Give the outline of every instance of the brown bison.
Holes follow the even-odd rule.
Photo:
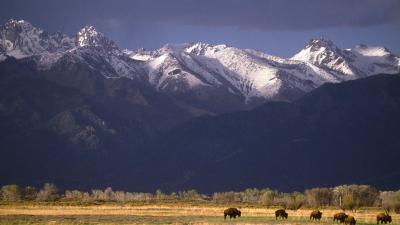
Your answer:
[[[288,217],[288,213],[285,213],[287,212],[283,209],[280,209],[275,212],[276,219],[280,218],[283,219],[287,219]]]
[[[347,218],[345,220],[345,224],[348,225],[356,225],[356,221],[354,217],[352,216],[347,216]]]
[[[312,211],[310,215],[310,221],[311,219],[314,220],[318,220],[318,221],[320,220],[322,216],[322,212],[318,211],[320,210],[314,210],[316,211]]]
[[[231,219],[233,218],[231,217],[236,218],[236,216],[241,217],[241,211],[240,211],[236,208],[229,208],[225,210],[224,211],[224,219],[226,219],[226,218],[229,214],[230,219]]]
[[[391,217],[388,213],[388,212],[384,213],[379,213],[376,218],[377,218],[377,224],[382,223],[390,223],[392,222],[392,218]]]
[[[345,214],[346,213],[341,212],[339,213],[334,214],[333,219],[334,222],[337,221],[341,223],[344,223],[346,218],[349,216]]]

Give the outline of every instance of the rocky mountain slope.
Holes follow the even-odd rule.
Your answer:
[[[204,191],[243,189],[251,186],[276,188],[290,191],[319,186],[328,186],[343,183],[368,183],[387,189],[397,189],[400,172],[397,163],[400,158],[400,142],[398,138],[400,131],[400,75],[378,75],[362,79],[335,84],[325,84],[292,103],[276,102],[267,103],[253,110],[238,112],[212,117],[203,117],[176,127],[161,138],[150,152],[155,153],[150,159],[160,165],[161,170],[156,170],[150,176],[154,179],[164,181],[158,185],[165,189],[188,188],[195,187]]]
[[[169,98],[155,91],[151,88],[134,82],[130,79],[125,78],[117,79],[108,79],[91,73],[90,69],[81,64],[74,65],[73,74],[52,73],[48,74],[36,68],[37,64],[30,59],[17,60],[9,57],[0,64],[0,142],[2,146],[1,150],[0,169],[1,182],[11,182],[15,183],[26,182],[39,185],[49,179],[61,184],[75,183],[86,179],[85,185],[101,185],[95,181],[102,177],[102,182],[107,182],[109,175],[119,171],[122,166],[129,167],[141,159],[144,144],[151,138],[189,119],[192,115],[177,105]],[[55,82],[45,76],[65,76]],[[64,78],[74,80],[72,84],[66,85],[61,83]]]

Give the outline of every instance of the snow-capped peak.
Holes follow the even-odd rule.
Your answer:
[[[208,53],[210,54],[215,53],[221,50],[228,48],[230,46],[224,45],[226,44],[213,45],[205,43],[199,42],[195,43],[194,43],[185,48],[185,52],[197,55],[204,55]]]
[[[174,55],[178,54],[183,51],[183,50],[189,46],[189,44],[187,43],[183,43],[177,44],[167,43],[161,48],[155,51],[154,52],[155,55],[169,54]]]
[[[110,40],[102,33],[98,31],[97,31],[95,27],[90,25],[88,25],[84,27],[76,34],[76,45],[80,47],[90,47],[101,48],[107,52],[112,51],[118,50],[118,48],[114,42]]]
[[[29,22],[23,20],[19,20],[11,19],[10,20],[6,22],[3,26],[0,27],[0,34],[1,34],[0,38],[4,39],[11,43],[8,44],[24,44],[24,43],[15,43],[22,41],[19,39],[25,39],[25,43],[27,42],[26,38],[31,40],[36,37],[32,36],[37,36],[43,33],[43,30],[38,28],[33,27]],[[9,46],[12,47],[14,46]]]
[[[33,27],[30,23],[24,20],[20,20],[10,19],[4,24],[4,28],[7,29],[20,29],[19,31],[32,29]]]
[[[352,49],[340,49],[334,45],[332,41],[324,39],[312,39],[305,48],[291,58],[291,59],[310,63],[326,70],[338,77],[341,80],[354,79],[380,73],[399,73],[399,57],[394,55],[387,49],[383,47],[372,47],[362,44],[356,46]]]
[[[349,62],[353,55],[351,52],[342,50],[337,47],[332,41],[322,38],[317,39],[311,39],[307,46],[299,52],[292,57],[291,59],[310,63],[323,68],[330,70],[337,75],[355,76],[358,72]],[[348,79],[347,77],[342,79]]]
[[[202,51],[208,47],[210,46],[210,44],[199,42],[195,43],[193,43],[185,49],[186,52],[195,54]]]
[[[309,47],[311,47],[316,50],[322,47],[326,48],[327,49],[333,49],[337,48],[331,40],[324,38],[318,38],[314,39],[311,39],[308,44],[306,48]]]
[[[32,24],[24,20],[17,20],[11,19],[2,26],[0,28],[0,54],[4,54],[16,58],[22,58],[34,55],[41,55],[65,50],[74,47],[74,44],[72,39],[58,32],[54,34],[47,33],[41,29],[33,26]]]
[[[342,54],[340,49],[330,40],[325,38],[317,38],[315,39],[311,39],[304,49],[303,49],[298,53],[292,57],[292,59],[297,60],[305,61],[306,60],[310,61],[310,59],[314,63],[322,63],[318,60],[321,60],[323,57],[325,60],[325,56],[336,57],[334,56],[341,57]]]
[[[77,42],[78,46],[82,47],[87,46],[97,46],[100,44],[100,40],[104,38],[104,35],[96,30],[95,27],[89,25],[84,27],[77,33]]]

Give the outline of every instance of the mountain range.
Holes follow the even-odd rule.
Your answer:
[[[10,57],[18,59],[31,58],[36,62],[38,70],[45,71],[51,71],[70,64],[82,64],[92,72],[109,79],[126,78],[150,86],[155,90],[171,97],[184,107],[192,108],[196,112],[216,114],[250,108],[266,101],[276,100],[291,101],[327,82],[340,82],[382,73],[391,74],[400,73],[400,58],[384,47],[371,47],[364,45],[359,45],[351,49],[340,49],[331,41],[324,39],[312,39],[306,47],[289,59],[272,56],[256,50],[240,49],[225,45],[212,45],[203,43],[181,44],[168,44],[157,50],[149,51],[142,49],[132,51],[128,50],[122,50],[112,41],[99,32],[92,26],[85,26],[73,38],[59,32],[51,34],[33,26],[28,22],[21,20],[11,20],[1,27],[0,61]]]
[[[308,186],[365,180],[378,185],[383,179],[382,187],[392,187],[398,184],[390,180],[400,172],[392,166],[399,157],[395,150],[400,146],[394,135],[398,133],[399,92],[399,77],[390,74],[400,74],[400,57],[383,47],[358,45],[351,49],[339,49],[332,41],[320,38],[311,40],[302,50],[289,59],[269,55],[259,51],[204,43],[168,44],[157,50],[122,50],[111,40],[92,26],[85,26],[73,37],[58,32],[49,33],[23,20],[10,20],[0,28],[0,141],[2,148],[0,183],[40,184],[47,181],[56,182],[62,186],[87,188],[99,186],[130,187],[145,190],[161,187],[172,190],[193,187],[208,191],[267,185],[292,189]],[[361,167],[366,163],[379,164],[377,153],[392,155],[387,163],[377,168],[370,168],[372,178],[368,181]],[[384,142],[386,150],[377,150]],[[332,160],[321,161],[325,156]],[[354,170],[351,176],[342,177]],[[389,178],[383,178],[383,174],[389,174]]]

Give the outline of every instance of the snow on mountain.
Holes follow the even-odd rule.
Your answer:
[[[122,50],[112,41],[92,26],[84,26],[73,38],[58,32],[50,34],[38,28],[23,20],[10,20],[0,28],[0,62],[8,57],[20,58],[31,57],[37,61],[40,69],[47,70],[60,63],[70,62],[80,62],[107,78],[113,78],[126,77],[147,82],[157,90],[173,93],[182,93],[212,88],[227,93],[244,98],[247,103],[254,99],[265,99],[291,100],[297,95],[310,91],[326,82],[338,82],[383,73],[395,74],[400,72],[400,58],[385,48],[359,45],[352,49],[339,49],[332,41],[324,39],[312,39],[305,48],[289,59],[269,55],[259,51],[247,49],[240,49],[225,45],[212,45],[204,43],[180,44],[168,44],[159,49],[151,51],[140,49],[132,51],[128,50]]]
[[[74,61],[83,63],[96,70],[105,77],[122,77],[136,78],[136,75],[142,73],[137,61],[131,59],[117,47],[115,43],[107,38],[102,33],[97,31],[93,26],[85,26],[77,33],[75,37],[69,37],[59,32],[51,34],[33,26],[29,22],[22,20],[10,20],[0,28],[0,60],[4,60],[8,57],[13,57],[18,59],[28,57],[34,57],[37,62],[40,69],[47,70],[61,60],[67,58],[74,59]],[[110,67],[113,69],[103,70],[104,67]]]
[[[195,62],[191,55],[183,51],[189,44],[176,44],[178,45],[168,44],[157,50],[153,51],[147,51],[143,49],[140,49],[136,51],[124,51],[133,59],[145,62],[145,66],[144,67],[147,72],[149,81],[156,89],[163,90],[176,91],[180,92],[201,86],[206,86],[221,85],[214,76]]]
[[[383,47],[375,47],[363,45],[358,45],[353,49],[347,50],[352,52],[354,56],[352,64],[365,74],[367,76],[381,73],[394,74],[399,73],[400,69],[400,57],[394,55],[387,49]]]
[[[22,20],[9,20],[7,23],[0,27],[0,36],[2,40],[0,44],[2,52],[7,52],[7,54],[16,58],[20,58],[28,56],[37,54],[41,54],[45,52],[51,52],[64,51],[73,47],[74,47],[74,43],[73,39],[59,32],[52,34],[46,32],[39,28],[32,26],[29,22]]]
[[[323,39],[313,39],[303,50],[290,59],[286,59],[266,54],[258,51],[246,49],[245,50],[225,45],[213,45],[201,43],[173,45],[169,44],[155,51],[139,51],[131,52],[130,57],[146,62],[150,82],[159,89],[171,90],[168,86],[173,85],[173,91],[181,91],[193,87],[210,86],[214,87],[227,86],[232,93],[244,96],[247,101],[256,98],[273,99],[284,91],[307,92],[327,82],[338,82],[383,73],[399,73],[399,58],[391,53],[387,49],[378,47],[358,46],[351,50],[343,50],[334,45],[332,41]]]
[[[185,49],[186,52],[194,55],[194,57],[202,66],[219,73],[223,79],[227,81],[237,89],[242,94],[247,98],[256,97],[271,97],[278,93],[280,86],[282,85],[280,80],[276,77],[279,69],[254,57],[254,56],[243,50],[224,45],[218,45],[214,46],[200,43],[198,43]]]
[[[279,95],[282,91],[291,89],[302,92],[307,92],[327,81],[332,82],[340,82],[336,77],[317,67],[309,63],[290,60],[268,55],[264,53],[253,50],[244,50],[225,45],[213,45],[202,43],[195,43],[193,44],[167,45],[155,51],[148,51],[142,50],[133,52],[129,52],[130,58],[143,60],[146,64],[150,83],[161,90],[171,91],[170,85],[173,85],[172,91],[180,91],[189,89],[193,87],[209,86],[218,88],[224,85],[233,94],[244,96],[247,102],[254,98],[262,98],[271,99]]]
[[[334,45],[332,41],[324,39],[312,39],[308,45],[302,50],[290,59],[310,63],[326,70],[337,77],[338,79],[343,80],[355,79],[381,73],[395,74],[400,72],[399,66],[400,58],[394,55],[388,50],[382,47],[371,47],[364,45],[359,45],[352,49],[345,49],[343,50]]]
[[[178,90],[179,86],[182,86],[182,88],[191,88],[200,85],[206,85],[206,83],[202,82],[194,73],[184,68],[180,60],[180,55],[176,56],[170,53],[165,53],[158,56],[154,57],[154,59],[149,61],[146,68],[147,69],[150,83],[155,86],[159,89],[168,88],[172,87],[175,91]]]
[[[142,75],[141,69],[139,63],[135,60],[133,60],[126,54],[121,50],[118,47],[115,43],[107,38],[103,33],[99,32],[92,26],[85,26],[76,34],[75,41],[77,47],[69,50],[68,53],[74,53],[84,59],[92,68],[97,69],[102,67],[105,63],[112,67],[114,71],[103,71],[100,69],[100,73],[109,78],[114,77],[112,78],[119,77],[138,78],[138,75]]]
[[[138,49],[133,51],[126,49],[122,51],[131,58],[135,60],[143,61],[147,61],[147,60],[151,59],[152,55],[152,52],[147,50],[143,48]]]
[[[60,57],[60,54],[71,48],[75,47],[73,38],[71,38],[59,32],[52,34],[46,32],[39,28],[32,26],[29,22],[22,20],[10,20],[0,27],[0,54],[2,54],[4,60],[7,55],[18,59],[28,57],[35,55],[40,56],[39,61],[41,64],[52,63]]]
[[[99,32],[94,28],[96,27],[90,26],[89,25],[84,27],[76,34],[76,45],[80,47],[93,47],[103,51],[109,54],[114,53],[119,54],[123,53],[121,51],[115,43],[107,38],[105,36],[103,33]]]
[[[310,80],[318,86],[326,82],[339,82],[336,76],[335,76],[323,69],[312,64],[308,62],[303,62],[296,60],[291,60],[269,55],[265,53],[258,51],[254,50],[246,49],[246,51],[253,55],[265,60],[270,64],[276,67],[278,67],[282,70],[287,72],[293,74],[303,80]]]
[[[334,45],[332,41],[323,39],[312,39],[306,47],[290,59],[307,62],[330,71],[334,74],[339,76],[342,75],[346,75],[341,77],[343,79],[349,79],[356,76],[358,71],[348,62],[352,59],[351,52],[343,51]]]

